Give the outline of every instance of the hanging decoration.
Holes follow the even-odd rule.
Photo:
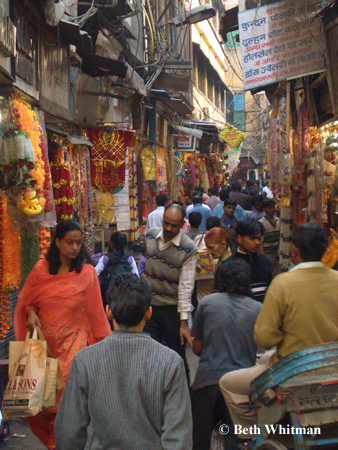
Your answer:
[[[125,165],[126,151],[125,136],[123,131],[114,130],[110,131],[95,128],[93,129],[88,129],[87,134],[93,145],[91,152],[91,182],[103,192],[117,193],[122,189],[125,183]]]
[[[138,206],[137,171],[137,148],[129,148],[129,202],[130,210],[131,232],[130,239],[133,244],[139,239],[139,212]]]
[[[69,143],[70,162],[72,178],[76,180],[73,186],[73,194],[75,201],[73,206],[74,208],[74,218],[82,227],[84,231],[84,241],[87,248],[92,248],[93,244],[92,204],[91,191],[90,164],[89,165],[90,158],[88,147],[85,145],[73,145]]]
[[[8,211],[18,222],[46,221],[45,213],[53,212],[53,204],[51,196],[51,181],[47,151],[41,127],[36,112],[32,110],[31,106],[21,100],[15,99],[9,102],[5,111],[1,134],[3,138],[0,144],[0,188],[4,193],[9,201]]]
[[[181,175],[183,168],[183,162],[178,156],[174,156],[174,163],[175,167],[174,172],[175,170],[175,176],[177,177]]]
[[[39,240],[38,236],[34,234],[34,235],[30,236],[27,231],[27,227],[21,227],[21,257],[22,279],[22,283],[23,285],[29,273],[32,269],[35,264],[39,259],[40,251],[39,244]]]
[[[155,158],[152,147],[151,146],[147,146],[142,148],[141,156],[142,168],[142,177],[143,181],[152,181],[156,180],[156,175]]]
[[[38,238],[39,240],[39,258],[41,259],[45,258],[51,244],[51,236],[49,228],[46,228],[41,226]]]
[[[73,182],[71,178],[71,174],[67,162],[66,163],[64,152],[67,150],[62,146],[54,153],[54,160],[51,166],[51,170],[53,182],[53,189],[55,206],[57,221],[72,219],[75,201],[73,189]]]

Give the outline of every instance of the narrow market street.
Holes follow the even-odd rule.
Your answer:
[[[216,450],[338,449],[338,0],[0,0],[0,417],[10,418],[8,434],[0,436],[0,450],[86,450],[90,448]]]

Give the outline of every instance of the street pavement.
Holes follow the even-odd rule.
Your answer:
[[[9,434],[1,444],[0,442],[0,450],[47,450],[47,448],[41,443],[39,439],[34,436],[24,418],[9,421]],[[193,382],[196,372],[198,365],[199,358],[194,354],[188,344],[186,350],[187,357],[187,361],[189,366],[190,372],[190,378]],[[13,434],[26,436],[21,438],[17,437],[12,437]]]

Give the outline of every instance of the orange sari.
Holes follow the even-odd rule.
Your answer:
[[[14,316],[14,328],[16,340],[24,340],[26,335],[26,308],[33,308],[41,321],[42,331],[46,339],[51,356],[58,358],[61,370],[66,382],[73,359],[76,353],[83,348],[107,337],[112,332],[104,311],[97,274],[93,266],[85,263],[80,273],[72,272],[64,274],[51,275],[48,270],[48,261],[40,260],[35,265],[27,278],[18,298]],[[57,391],[57,399],[56,406],[40,413],[36,416],[27,419],[34,433],[39,437],[49,450],[55,450],[54,422],[63,391]]]

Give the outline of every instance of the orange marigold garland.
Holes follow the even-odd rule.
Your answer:
[[[8,333],[11,325],[11,302],[9,296],[19,288],[20,282],[20,245],[19,232],[14,230],[14,222],[12,218],[7,215],[7,201],[1,197],[0,202],[0,221],[1,225],[0,230],[0,306],[0,343],[2,342]]]
[[[40,259],[43,259],[47,253],[51,243],[51,235],[49,229],[50,228],[40,227],[39,240],[39,245],[40,251],[39,255]]]

